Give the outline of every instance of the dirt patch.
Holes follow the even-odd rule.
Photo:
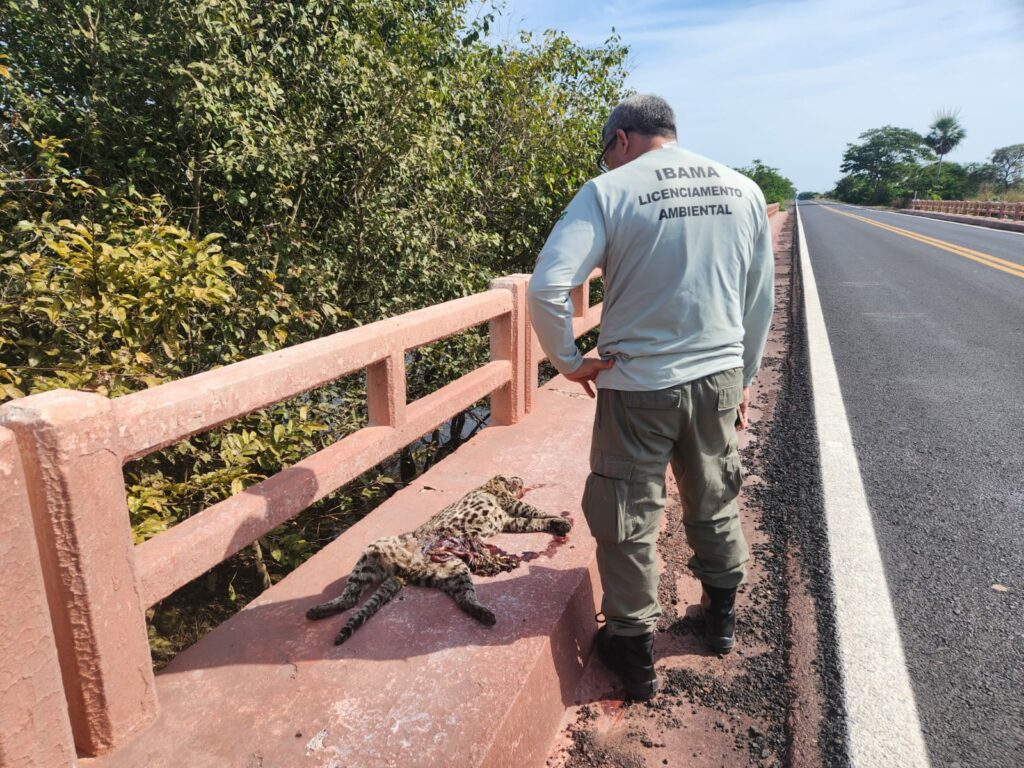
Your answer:
[[[584,706],[580,713],[578,725],[571,728],[569,734],[572,746],[566,768],[644,768],[645,764],[642,759],[631,750],[629,746],[615,743],[623,739],[614,736],[602,735],[585,725],[596,718],[596,714]]]

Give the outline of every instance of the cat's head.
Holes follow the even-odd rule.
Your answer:
[[[487,490],[500,492],[503,491],[509,493],[515,498],[519,498],[523,495],[524,483],[522,478],[514,476],[496,475],[487,482],[484,487]]]

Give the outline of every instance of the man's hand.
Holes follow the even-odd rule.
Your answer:
[[[743,387],[743,395],[742,400],[739,406],[739,411],[736,424],[737,430],[745,430],[748,424],[748,407],[750,399],[750,387]]]
[[[564,376],[569,380],[578,383],[584,388],[589,397],[594,398],[595,394],[589,382],[596,380],[599,373],[614,366],[614,359],[603,360],[592,358],[584,358],[582,365],[575,371]]]

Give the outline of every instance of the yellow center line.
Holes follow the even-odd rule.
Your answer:
[[[997,257],[990,254],[950,243],[854,214],[839,210],[831,206],[821,206],[831,212],[857,220],[935,247],[1019,277],[1024,278],[1024,265]]]

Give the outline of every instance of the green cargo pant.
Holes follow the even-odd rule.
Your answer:
[[[741,527],[736,500],[742,481],[735,424],[742,395],[742,369],[736,368],[663,390],[639,392],[599,389],[593,433],[590,465],[582,503],[584,515],[597,544],[597,560],[604,593],[602,610],[611,634],[634,635],[652,632],[662,612],[657,598],[658,578],[656,545],[665,497],[666,466],[670,463],[683,500],[683,523],[693,555],[688,564],[695,576],[708,585],[725,588],[738,586],[744,580],[748,549]]]

